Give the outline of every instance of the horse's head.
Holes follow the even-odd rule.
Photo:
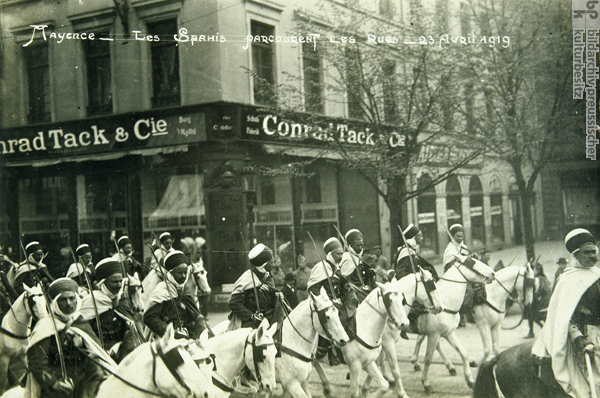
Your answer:
[[[456,255],[457,262],[454,265],[468,282],[489,283],[495,279],[495,274],[492,268],[477,259],[461,255]]]
[[[377,299],[382,301],[390,321],[398,328],[402,328],[409,325],[409,321],[406,313],[402,305],[402,301],[398,291],[396,278],[393,278],[391,282],[384,283],[384,284],[376,282],[378,288],[369,294],[371,297],[373,293],[377,292]]]
[[[206,294],[211,294],[211,289],[208,282],[207,276],[207,272],[204,267],[202,260],[196,263],[192,263],[193,272],[196,276],[195,280],[196,280],[198,286],[197,286],[200,292]]]
[[[533,302],[533,297],[535,289],[535,272],[533,268],[528,261],[523,270],[524,276],[521,293],[523,298],[523,304],[526,306]]]
[[[259,383],[262,389],[268,392],[272,392],[276,386],[275,363],[275,358],[277,350],[274,343],[273,336],[277,329],[277,322],[269,327],[269,322],[265,317],[258,328],[250,333],[247,338],[244,353],[244,357],[246,361],[246,366],[252,371],[254,376]]]
[[[137,273],[135,273],[134,276],[128,275],[126,281],[127,285],[124,291],[126,296],[130,301],[134,311],[137,312],[142,312],[144,308],[144,305],[142,297],[143,295],[143,288]]]
[[[324,287],[321,287],[320,293],[317,297],[311,291],[310,295],[315,311],[311,311],[312,322],[319,334],[324,337],[331,340],[336,344],[343,346],[348,343],[349,338],[341,323],[339,316],[339,311],[328,297]]]
[[[38,320],[48,315],[46,301],[45,297],[40,286],[36,284],[33,288],[29,288],[27,285],[23,284],[24,290],[24,295],[23,299],[26,305],[26,309],[35,320]]]
[[[215,356],[205,349],[208,345],[209,332],[207,328],[200,336],[198,340],[192,342],[187,346],[187,350],[208,382],[212,385],[212,374],[213,370],[216,370],[215,360]]]
[[[154,382],[159,390],[170,396],[204,398],[208,398],[212,397],[212,382],[208,382],[206,378],[199,368],[188,350],[189,344],[182,344],[182,340],[174,340],[174,328],[170,323],[165,333],[161,339],[151,344],[151,347],[155,369],[155,376],[157,373],[161,377],[155,377]]]

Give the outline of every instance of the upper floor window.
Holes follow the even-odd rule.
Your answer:
[[[320,56],[311,43],[303,43],[302,47],[303,59],[304,85],[305,110],[309,112],[322,113],[324,112],[322,93],[322,84],[321,80],[322,72]]]
[[[316,172],[305,178],[306,199],[306,203],[321,203],[322,199],[321,194],[321,184],[320,175]]]
[[[27,70],[28,109],[28,123],[50,122],[51,118],[50,76],[49,69],[48,45],[37,45],[35,46],[29,46],[24,48],[24,52]]]
[[[273,205],[276,203],[275,196],[275,187],[274,178],[266,176],[261,176],[260,181],[261,203],[263,205]]]
[[[176,20],[167,20],[148,24],[149,34],[158,36],[160,40],[151,42],[152,77],[153,89],[153,107],[160,107],[181,105],[181,89],[179,65],[179,57],[177,43],[173,38],[174,32],[177,32],[177,24]]]
[[[252,48],[253,72],[254,97],[254,101],[259,104],[272,105],[275,99],[273,86],[275,82],[274,53],[274,47],[272,42],[267,43],[256,41],[252,41]],[[255,21],[251,21],[251,32],[252,36],[270,36],[274,35],[274,27],[266,24]]]
[[[396,83],[396,63],[390,60],[384,62],[382,67],[383,79],[383,104],[385,121],[391,123],[395,121],[398,115],[397,108],[397,103],[398,87]]]
[[[345,80],[347,95],[348,113],[349,117],[356,118],[364,118],[363,97],[364,92],[362,87],[363,83],[361,70],[360,55],[356,50],[346,49],[345,53],[346,67],[346,73]]]
[[[391,0],[379,0],[379,4],[378,6],[379,10],[379,14],[385,17],[389,18],[393,17],[394,13],[394,9]]]
[[[107,114],[112,112],[111,62],[110,47],[110,41],[102,40],[83,40],[87,72],[88,92],[88,105],[87,112],[88,116]],[[103,34],[97,34],[99,38]]]

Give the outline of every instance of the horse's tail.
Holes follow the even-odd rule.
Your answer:
[[[497,390],[494,369],[498,360],[498,356],[495,356],[480,365],[479,370],[473,390],[473,398],[498,398],[498,392]]]

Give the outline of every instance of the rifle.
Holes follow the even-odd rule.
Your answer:
[[[161,275],[165,284],[171,302],[179,324],[182,328],[184,326],[183,325],[181,321],[180,315],[172,293],[170,289],[169,283],[162,267],[161,267],[159,262],[154,252],[152,244],[148,244],[149,247],[153,257],[159,266],[158,266],[157,270]]]
[[[250,273],[251,271],[251,276],[252,280],[255,299],[256,307],[256,312],[260,314],[260,308],[257,290],[255,282],[255,276],[253,271],[252,270],[252,266],[250,262],[249,263],[249,258],[250,257],[246,256],[248,258]],[[242,240],[244,246],[245,252],[249,252],[243,233],[240,230],[240,233]]]
[[[81,257],[78,256],[80,262],[81,262],[83,269],[84,279],[85,279],[92,298],[93,305],[98,328],[98,336],[102,347],[104,348],[103,336],[99,314],[96,301],[93,292],[92,286],[87,275],[86,267],[81,260]],[[75,257],[75,254],[69,245],[69,249],[77,268],[77,261]],[[79,279],[81,280],[81,275],[79,275]]]
[[[338,225],[333,224],[333,225],[337,232],[344,245],[344,248],[347,249],[350,256],[355,267],[355,270],[358,276],[359,282],[364,289],[365,285],[365,284],[359,269],[358,268],[358,264],[354,261],[354,257],[352,256],[357,256],[361,261],[361,258],[357,255],[359,254],[353,253],[351,252],[348,244],[345,238],[341,233],[337,226]]]
[[[63,349],[62,342],[56,324],[55,318],[51,308],[51,302],[48,297],[47,292],[40,278],[32,272],[30,261],[22,242],[20,240],[20,246],[22,250],[26,260],[26,262],[33,278],[36,283],[39,283],[43,294],[46,301],[47,308],[51,318],[52,322],[53,329],[57,343],[59,358],[63,380],[68,381]]]
[[[126,277],[127,275],[124,265],[121,255],[121,252],[118,246],[116,239],[116,231],[112,231],[111,234],[111,239],[113,242],[117,251],[118,259],[119,257],[119,262],[121,266],[123,277]]]
[[[404,244],[407,249],[408,254],[411,265],[414,274],[415,273],[416,275],[416,267],[414,263],[411,251],[406,239],[403,231],[399,225],[397,225],[398,228],[401,234]]]
[[[326,260],[322,260],[320,253],[312,236],[308,230],[307,233],[308,234],[319,257],[324,268],[328,281],[332,294],[333,299],[337,299],[331,278],[327,269]]]

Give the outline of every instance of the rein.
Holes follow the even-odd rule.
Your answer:
[[[245,364],[246,358],[246,346],[251,344],[252,348],[252,357],[254,369],[257,381],[260,383],[262,382],[262,378],[260,372],[258,364],[264,361],[265,357],[264,352],[269,345],[274,345],[274,342],[266,344],[258,345],[256,343],[256,331],[252,333],[252,341],[249,340],[250,334],[246,339],[243,355],[244,361]]]
[[[326,326],[327,322],[325,313],[329,308],[333,307],[333,304],[324,308],[320,310],[316,310],[311,302],[310,307],[311,312],[310,316],[312,325],[315,330],[317,330],[314,324],[313,313],[315,312],[317,313],[320,326],[323,330],[330,340],[333,340],[329,331],[323,324],[324,321]],[[314,353],[312,352],[310,353],[310,357],[308,357],[291,349],[287,347],[280,343],[280,351],[298,359],[304,362],[311,362],[314,358]],[[301,334],[296,327],[289,317],[289,313],[287,319],[294,330],[302,339],[313,346],[314,342],[310,341]]]
[[[392,321],[395,325],[399,326],[399,324],[391,314],[390,312],[391,300],[390,296],[394,292],[388,292],[384,294],[382,293],[380,287],[377,294],[379,299],[380,296],[384,304],[386,310],[386,314]],[[357,332],[352,333],[352,337],[360,344],[364,347],[368,349],[375,349],[381,347],[381,342],[376,346],[372,346],[367,343],[359,337]],[[376,313],[383,317],[385,316],[376,308],[370,303],[366,300],[362,301],[370,306]]]
[[[158,391],[151,391],[137,385],[114,372],[101,362],[79,347],[76,347],[84,356],[123,383],[136,390],[155,397],[168,398],[177,398],[175,395],[162,392],[156,383],[156,361],[157,355],[161,359],[171,374],[180,385],[188,391],[188,396],[195,397],[195,395],[182,377],[177,372],[177,368],[181,366],[184,362],[178,351],[180,347],[178,346],[165,353],[156,341],[150,345],[150,352],[152,355],[152,382]]]

